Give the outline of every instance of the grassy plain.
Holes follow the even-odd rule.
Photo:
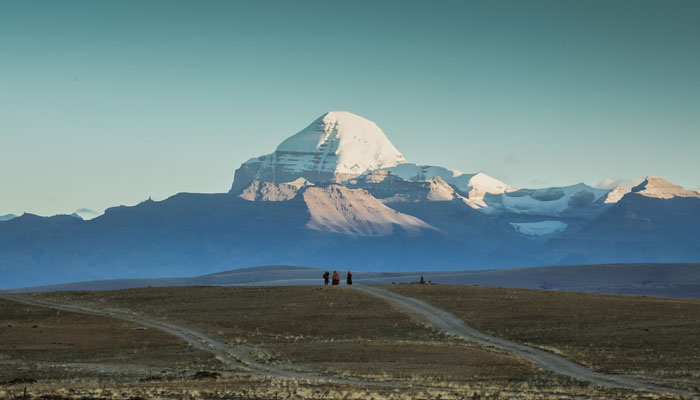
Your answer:
[[[631,296],[604,295],[536,290],[470,286],[436,285],[389,285],[388,289],[406,296],[418,298],[461,317],[467,324],[490,334],[549,350],[602,372],[650,378],[658,383],[688,389],[700,390],[700,300]]]
[[[453,399],[464,398],[665,398],[655,395],[599,388],[544,371],[526,360],[505,352],[449,338],[376,298],[350,288],[308,287],[190,287],[152,288],[106,291],[40,293],[31,295],[59,302],[123,310],[195,329],[228,343],[243,343],[257,349],[257,360],[271,365],[288,362],[322,374],[363,379],[363,384],[333,384],[295,379],[276,379],[227,373],[225,365],[179,339],[154,329],[141,330],[137,324],[114,319],[52,310],[0,300],[0,398],[13,398],[26,387],[32,396],[52,396],[56,399],[99,398],[111,399],[132,398],[215,399],[332,398]],[[616,314],[620,329],[646,320],[638,315],[659,300],[638,298],[638,303],[616,296],[579,295],[551,292],[441,286],[391,285],[389,289],[420,298],[461,316],[474,326],[500,336],[548,348],[585,363],[596,358],[596,348],[587,349],[582,338],[568,336],[578,328],[565,328],[583,316],[590,332],[608,328],[611,321],[584,316],[590,311],[579,311],[573,319],[565,312],[578,306],[625,310]],[[652,374],[660,380],[673,380],[677,385],[687,379],[680,370],[696,366],[693,354],[674,363],[673,375]],[[600,348],[618,358],[618,366],[635,353],[620,343]],[[691,317],[692,302],[669,316],[674,320]],[[524,298],[535,308],[529,311],[513,306]],[[196,376],[197,371],[213,371],[220,375]],[[649,369],[654,358],[651,354],[646,359],[636,356],[635,361],[647,360]],[[558,308],[551,305],[562,302],[571,304]],[[610,369],[631,374],[632,369]],[[659,316],[657,328],[666,321]],[[671,354],[694,348],[690,345]]]
[[[229,342],[240,342],[258,346],[262,358],[270,362],[283,361],[304,365],[334,375],[361,377],[380,380],[397,380],[409,382],[432,382],[541,385],[555,387],[570,381],[540,369],[528,362],[507,353],[460,341],[456,341],[396,310],[381,300],[348,288],[308,287],[207,287],[134,289],[106,292],[63,292],[47,294],[56,300],[74,302],[96,306],[107,304],[111,307],[131,310],[195,328]]]
[[[16,382],[50,379],[87,378],[109,378],[122,377],[126,379],[141,378],[155,373],[160,374],[164,373],[180,377],[195,373],[199,370],[218,368],[220,363],[209,353],[194,349],[177,338],[158,330],[145,328],[135,323],[96,316],[74,313],[27,305],[0,299],[0,383],[5,384]]]

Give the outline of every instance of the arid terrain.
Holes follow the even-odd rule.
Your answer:
[[[397,285],[389,288],[397,293],[418,298],[458,316],[475,328],[493,335],[548,350],[601,372],[642,377],[678,387],[700,390],[700,301],[650,297],[601,295],[534,290],[438,285],[429,286],[409,285]]]
[[[639,390],[615,383],[605,385],[568,376],[501,347],[470,341],[447,333],[430,320],[368,292],[346,287],[176,287],[5,295],[0,301],[0,398],[22,398],[26,387],[27,398],[210,398],[215,399],[330,398],[700,398],[700,329],[700,301],[479,287],[405,284],[384,286],[382,290],[422,300],[486,334],[567,358],[592,374],[640,382]]]

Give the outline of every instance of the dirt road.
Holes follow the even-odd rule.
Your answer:
[[[216,358],[236,371],[269,372],[266,367],[250,359],[245,351],[234,351],[225,343],[197,331],[178,325],[140,315],[124,310],[105,308],[93,308],[76,304],[67,304],[28,295],[6,295],[1,297],[5,299],[31,305],[79,313],[108,317],[128,321],[152,328],[161,330],[182,339],[196,348],[213,354]]]
[[[326,375],[302,366],[281,363],[277,364],[267,364],[258,361],[254,355],[255,349],[250,346],[235,344],[229,344],[193,329],[173,323],[142,315],[127,310],[108,308],[97,308],[80,304],[56,302],[49,299],[28,295],[17,294],[15,295],[0,295],[0,298],[35,306],[46,307],[59,310],[113,318],[127,321],[163,331],[182,339],[196,348],[210,353],[223,363],[227,365],[232,373],[240,373],[266,377],[328,382],[332,383],[390,387],[403,387],[407,385],[399,382],[379,382],[350,378],[345,378]]]
[[[414,316],[418,316],[426,320],[435,327],[447,333],[463,339],[507,351],[529,359],[544,369],[579,380],[606,387],[648,391],[660,394],[670,393],[684,395],[697,395],[697,393],[675,389],[665,388],[622,376],[604,374],[592,370],[555,354],[507,340],[488,335],[468,326],[460,319],[454,315],[430,305],[420,300],[400,295],[378,287],[358,285],[353,288],[387,301]]]
[[[433,385],[426,386],[413,383],[368,380],[354,377],[342,377],[321,373],[303,365],[284,363],[269,364],[258,361],[255,356],[256,348],[247,345],[227,343],[190,328],[148,316],[135,313],[130,310],[90,306],[82,304],[59,302],[29,294],[0,294],[0,298],[25,304],[71,312],[107,317],[131,322],[166,332],[183,340],[198,349],[211,353],[220,361],[226,365],[232,374],[249,374],[260,377],[267,377],[316,382],[324,382],[347,385],[357,385],[396,388],[424,388],[439,389],[442,387]],[[77,363],[73,366],[79,367]]]
[[[407,386],[401,382],[380,382],[326,375],[300,365],[263,363],[257,360],[254,347],[224,342],[206,334],[187,327],[136,313],[129,310],[89,306],[83,304],[65,303],[30,295],[0,295],[4,299],[31,305],[79,313],[108,317],[128,321],[172,334],[197,348],[212,354],[229,368],[232,374],[248,374],[264,377],[287,378],[310,381],[398,388]],[[511,352],[531,360],[546,370],[605,387],[639,390],[663,394],[668,393],[686,395],[696,395],[696,393],[674,389],[663,388],[629,378],[599,373],[549,352],[488,335],[471,328],[455,316],[419,300],[399,295],[377,287],[359,285],[353,288],[381,299],[388,301],[412,315],[421,317],[437,328],[455,336],[474,342]]]

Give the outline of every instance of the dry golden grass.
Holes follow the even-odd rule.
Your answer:
[[[409,297],[415,297],[455,314],[477,329],[501,337],[547,349],[598,370],[610,373],[652,377],[665,384],[688,389],[697,388],[700,384],[700,301],[633,296],[623,296],[485,287],[441,285],[389,285],[388,289]]]

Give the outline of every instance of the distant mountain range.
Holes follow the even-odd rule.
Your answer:
[[[442,167],[408,163],[374,122],[347,112],[329,112],[281,143],[273,153],[250,159],[237,170],[228,194],[178,194],[160,202],[147,201],[132,207],[109,208],[104,215],[88,220],[67,216],[41,217],[29,214],[14,218],[0,217],[0,287],[15,287],[97,279],[192,276],[239,267],[262,265],[304,265],[313,267],[392,271],[499,268],[569,264],[700,261],[700,193],[651,176],[634,188],[598,189],[583,184],[561,187],[530,189],[514,187],[482,173],[468,174]]]

